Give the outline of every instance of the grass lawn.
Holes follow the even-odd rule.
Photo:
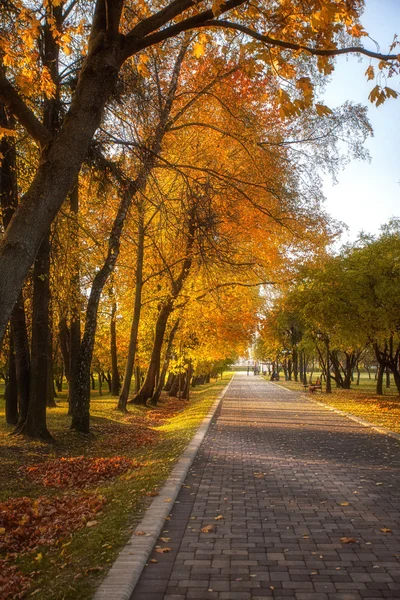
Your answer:
[[[92,400],[92,438],[68,431],[69,423],[66,398],[57,399],[58,407],[48,411],[48,426],[56,441],[53,446],[10,435],[13,429],[4,423],[4,400],[0,398],[0,597],[4,600],[26,597],[38,600],[88,600],[127,540],[144,511],[166,479],[172,468],[217,397],[232,377],[230,372],[222,380],[195,388],[189,401],[165,398],[156,409],[129,406],[129,414],[124,415],[115,410],[117,399],[95,394]]]
[[[362,375],[360,381],[360,385],[352,384],[352,389],[348,390],[338,389],[333,387],[331,395],[324,392],[325,387],[323,382],[323,391],[318,391],[313,394],[307,391],[303,393],[313,399],[320,401],[333,407],[366,420],[395,432],[400,433],[400,399],[393,381],[392,380],[390,388],[384,388],[384,396],[377,396],[375,389],[376,384],[375,380]],[[284,387],[291,390],[304,392],[302,384],[291,381],[285,381],[281,379],[278,383]],[[318,373],[313,376],[314,383],[319,374]]]

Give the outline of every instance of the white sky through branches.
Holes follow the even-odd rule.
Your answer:
[[[367,144],[371,157],[371,163],[354,161],[338,174],[338,185],[333,185],[329,178],[325,179],[324,191],[327,198],[326,209],[335,218],[346,223],[349,227],[349,232],[343,235],[342,242],[354,240],[360,230],[370,233],[377,233],[381,225],[385,223],[393,216],[400,216],[400,97],[396,100],[390,99],[377,108],[369,102],[368,95],[376,82],[367,80],[365,72],[370,63],[375,65],[377,61],[342,56],[337,59],[335,72],[324,96],[325,103],[332,108],[348,100],[367,105],[369,118],[374,130],[374,137],[368,140]],[[400,37],[400,0],[366,0],[366,9],[361,22],[372,38],[380,44],[379,52],[386,52],[396,32]],[[400,92],[400,81],[397,77],[381,83]],[[371,40],[363,39],[365,47],[377,49]],[[400,47],[395,51],[400,52]]]

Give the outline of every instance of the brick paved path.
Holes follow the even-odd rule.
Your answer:
[[[237,374],[207,435],[172,512],[159,545],[172,550],[163,554],[153,551],[152,560],[145,569],[131,600],[259,600],[267,598],[305,600],[350,600],[392,598],[400,599],[400,521],[399,508],[400,486],[400,442],[377,433],[257,377]],[[341,543],[343,537],[356,539],[355,543]],[[200,530],[208,525],[214,526],[207,534]]]

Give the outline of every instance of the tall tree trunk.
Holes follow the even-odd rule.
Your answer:
[[[145,380],[139,391],[131,402],[138,405],[145,405],[147,402],[153,395],[156,383],[156,378],[159,376],[161,351],[168,319],[173,309],[173,304],[172,299],[169,299],[162,307],[159,313],[156,324],[155,335],[149,367],[146,376]]]
[[[385,368],[383,364],[379,363],[377,376],[376,385],[376,394],[379,395],[383,395],[383,380]]]
[[[294,379],[297,383],[298,381],[298,352],[296,347],[294,347],[293,350],[293,367]]]
[[[73,249],[71,259],[70,300],[69,305],[71,317],[70,318],[69,341],[69,357],[68,369],[69,375],[68,379],[69,383],[69,394],[68,398],[69,404],[69,415],[73,414],[74,408],[72,404],[75,398],[70,392],[74,385],[74,380],[77,368],[77,363],[80,349],[81,339],[81,320],[80,316],[81,308],[80,269],[79,238],[79,225],[78,221],[79,209],[79,176],[69,196],[69,204],[71,216],[69,232]]]
[[[178,397],[179,392],[181,384],[181,379],[182,375],[183,374],[179,373],[175,375],[175,378],[171,387],[168,394],[169,397]]]
[[[389,367],[386,367],[385,371],[386,379],[386,387],[387,389],[390,388],[390,371]]]
[[[23,295],[21,291],[12,312],[10,320],[12,341],[14,349],[19,411],[19,416],[17,428],[25,421],[28,409],[29,399],[30,364],[30,354]],[[0,153],[3,157],[0,170],[0,204],[2,212],[4,229],[6,229],[14,213],[18,203],[18,193],[16,148],[6,135],[0,141]],[[8,117],[5,107],[0,102],[0,126],[7,128],[13,128],[14,121]]]
[[[161,392],[164,387],[166,375],[168,370],[169,364],[172,354],[173,343],[175,335],[179,325],[179,319],[177,319],[173,326],[169,335],[163,365],[157,386],[155,391],[151,399],[151,404],[155,406],[158,402]]]
[[[85,328],[79,352],[74,376],[71,387],[72,423],[70,427],[84,433],[89,433],[90,407],[90,376],[97,321],[98,308],[102,292],[107,281],[114,268],[119,255],[121,235],[127,214],[132,202],[133,196],[139,187],[136,180],[126,189],[120,202],[108,243],[108,253],[101,269],[97,272],[92,285],[86,312]]]
[[[143,278],[144,244],[145,237],[144,214],[142,205],[139,205],[138,216],[138,241],[136,262],[135,287],[135,294],[134,309],[131,327],[127,359],[122,388],[117,408],[125,413],[128,400],[134,366],[140,320],[142,300]]]
[[[34,265],[34,279],[32,309],[31,373],[30,374],[30,397],[27,418],[20,430],[24,435],[48,440],[52,439],[47,429],[46,416],[46,409],[50,387],[49,376],[52,367],[51,363],[50,308],[50,267],[51,233],[49,224],[40,244]],[[51,135],[55,135],[59,130],[60,100],[60,84],[58,69],[60,47],[54,33],[55,28],[61,29],[62,23],[62,6],[50,6],[46,7],[45,21],[42,32],[43,36],[43,43],[41,50],[43,63],[48,69],[55,87],[54,95],[44,100],[43,122],[46,129]],[[51,389],[53,393],[53,384],[51,379]]]
[[[193,370],[191,361],[189,361],[189,363],[184,384],[181,396],[184,399],[189,400],[190,390],[190,383],[192,376]],[[221,373],[221,377],[222,379],[222,375]]]
[[[5,415],[7,424],[16,425],[18,421],[18,401],[17,382],[16,363],[13,342],[11,332],[10,333],[10,339],[8,371],[8,376],[5,388]]]
[[[111,396],[118,396],[120,387],[120,380],[118,368],[117,347],[116,319],[117,306],[115,301],[113,302],[112,308],[111,321],[110,331],[111,343],[111,363],[112,365],[111,382],[110,390]]]
[[[48,233],[43,240],[34,265],[33,279],[34,283],[32,321],[31,362],[30,385],[30,395],[28,411],[26,419],[20,430],[21,433],[30,437],[39,438],[48,441],[52,438],[47,428],[46,417],[47,391],[47,384],[48,374],[47,370],[49,347],[49,298],[50,294],[49,283],[50,253],[50,237]]]
[[[55,400],[54,378],[53,375],[53,364],[52,360],[49,360],[48,363],[47,386],[47,402],[46,400],[47,407],[53,408],[57,407]]]
[[[329,341],[327,340],[325,341],[326,347],[326,393],[331,393],[331,386],[330,367],[330,356]]]
[[[53,364],[53,334],[52,319],[53,317],[51,309],[49,307],[49,335],[48,340],[49,346],[47,356],[47,396],[46,401],[47,407],[55,408],[57,405],[55,401],[54,381]]]
[[[67,320],[64,315],[59,322],[59,337],[61,352],[64,368],[65,376],[69,384],[70,380],[70,355],[71,357],[70,348],[71,341],[70,336],[70,331],[68,327]]]

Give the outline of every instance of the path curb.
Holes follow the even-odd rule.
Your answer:
[[[400,441],[400,434],[396,433],[384,427],[380,426],[351,414],[331,406],[319,401],[307,397],[307,400],[316,404],[320,406],[328,409],[342,416],[345,416],[354,421],[366,427],[374,430],[380,433],[396,439]]]
[[[304,394],[304,393],[289,389],[282,386],[278,384],[274,383],[278,387],[292,393],[299,394],[305,399],[310,402],[314,403],[322,407],[330,410],[342,416],[344,416],[366,427],[374,430],[382,434],[387,435],[391,437],[400,441],[400,434],[392,431],[386,428],[375,424],[366,420],[360,418],[347,412],[341,410],[309,397]]]
[[[189,470],[219,406],[229,388],[234,376],[216,400],[187,447],[182,454],[158,495],[151,504],[126,545],[121,551],[105,579],[95,593],[93,600],[129,600],[132,594],[141,574],[165,524],[165,520],[169,514]]]

